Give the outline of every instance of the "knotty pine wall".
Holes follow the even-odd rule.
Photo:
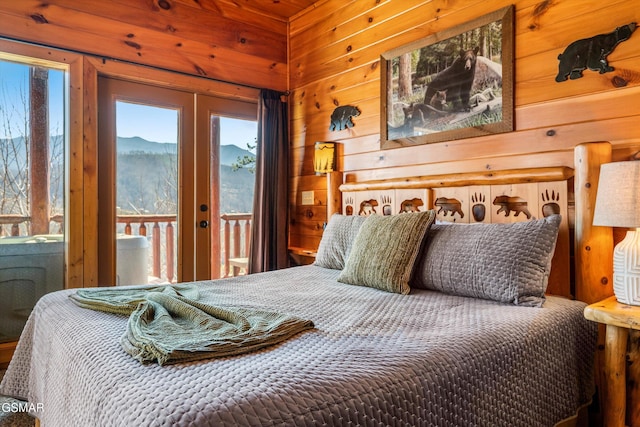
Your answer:
[[[227,82],[281,90],[291,89],[290,104],[292,156],[290,210],[291,220],[290,245],[313,249],[318,246],[326,216],[326,180],[313,174],[312,162],[314,141],[335,141],[339,143],[338,166],[350,181],[457,171],[553,165],[573,165],[572,148],[581,142],[603,140],[614,143],[619,160],[633,153],[640,142],[640,97],[640,29],[627,41],[620,44],[608,58],[617,71],[602,75],[587,71],[582,79],[556,84],[557,57],[571,41],[611,31],[617,26],[640,20],[640,12],[632,0],[557,0],[551,1],[515,0],[322,0],[285,22],[246,11],[222,17],[214,2],[130,0],[57,0],[49,2],[24,0],[0,2],[0,36],[102,56]],[[515,3],[515,127],[514,133],[387,150],[379,150],[380,102],[379,54]],[[329,116],[337,105],[356,105],[362,112],[353,129],[329,133]],[[301,206],[301,191],[315,190],[315,205]],[[612,77],[620,76],[628,85],[617,88],[612,85]]]
[[[326,216],[326,178],[313,175],[313,146],[316,141],[334,141],[339,143],[338,167],[348,180],[366,180],[467,171],[512,169],[517,167],[574,166],[573,148],[582,142],[609,141],[614,145],[614,159],[623,160],[640,150],[640,29],[630,39],[618,45],[608,60],[617,70],[602,75],[586,70],[582,79],[558,83],[554,81],[558,68],[557,56],[573,41],[612,31],[618,26],[640,21],[640,9],[634,0],[613,0],[605,2],[598,0],[359,0],[355,1],[327,0],[291,19],[289,42],[291,136],[292,150],[290,244],[294,246],[313,249],[318,246]],[[379,150],[380,108],[379,54],[515,3],[515,131],[511,133],[387,150]],[[355,105],[362,111],[353,128],[338,132],[329,132],[330,114],[337,105]],[[301,205],[301,191],[315,190],[314,206]],[[611,81],[616,76],[621,77],[627,86],[615,87]]]
[[[39,0],[2,0],[0,4],[0,36],[76,51],[233,83],[285,91],[287,87],[287,22],[237,7],[225,7],[225,2],[178,0],[57,0],[47,2]]]

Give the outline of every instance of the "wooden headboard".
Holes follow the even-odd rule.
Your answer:
[[[413,210],[436,209],[438,220],[452,222],[477,223],[481,222],[500,223],[532,220],[556,213],[561,215],[562,219],[547,292],[592,303],[612,295],[612,260],[613,241],[611,228],[591,226],[595,202],[600,164],[611,161],[611,146],[607,143],[590,143],[577,146],[574,151],[574,167],[558,166],[492,171],[466,171],[450,174],[399,178],[375,181],[351,182],[332,186],[336,194],[329,194],[330,199],[338,203],[344,215],[391,215]]]

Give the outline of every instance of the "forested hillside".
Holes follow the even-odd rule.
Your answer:
[[[120,213],[175,213],[177,201],[176,182],[176,145],[149,141],[137,137],[131,138],[119,138],[117,148],[117,205]],[[9,139],[0,139],[0,169],[3,177],[0,183],[0,214],[28,215],[29,176],[27,172],[27,143],[23,137]],[[243,168],[235,170],[231,165],[246,155],[253,156],[251,152],[233,145],[220,146],[220,168],[221,188],[220,213],[241,212],[252,212],[254,174]],[[51,136],[50,161],[51,172],[50,185],[52,213],[62,212],[63,194],[62,182],[63,139],[59,136]]]
[[[118,186],[117,203],[122,212],[139,213],[147,212],[162,213],[176,212],[176,206],[175,173],[176,156],[174,144],[158,143],[138,138],[118,138]],[[220,149],[220,213],[252,212],[254,178],[254,174],[243,168],[234,170],[231,165],[237,162],[238,158],[246,155],[253,156],[250,152],[234,145],[222,145]]]

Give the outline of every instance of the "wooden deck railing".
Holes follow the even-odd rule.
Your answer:
[[[124,224],[124,233],[131,236],[133,229],[132,224],[137,226],[137,235],[143,236],[147,236],[147,224],[151,225],[152,229],[151,247],[152,249],[150,255],[152,268],[151,273],[153,277],[172,283],[176,282],[177,278],[175,274],[175,243],[174,224],[177,219],[176,214],[157,214],[153,215],[118,215],[115,221],[119,224]],[[162,250],[162,234],[164,234],[164,254]],[[164,224],[164,230],[161,230],[160,224]]]
[[[221,218],[224,222],[223,228],[224,234],[224,268],[223,277],[236,276],[242,272],[247,275],[248,259],[248,254],[251,231],[251,227],[252,213],[226,213],[221,215]],[[244,221],[244,227],[241,227],[240,221]]]
[[[27,223],[31,221],[31,216],[14,215],[0,214],[0,236],[20,236],[20,227],[23,223],[27,228]],[[57,224],[57,233],[62,233],[63,227],[63,215],[55,215],[50,218],[50,221]]]
[[[174,282],[177,280],[175,266],[175,232],[176,214],[158,214],[156,215],[117,215],[117,223],[124,224],[124,233],[129,235],[134,234],[148,236],[148,227],[151,227],[151,248],[150,255],[151,275],[164,281]],[[221,215],[224,247],[222,258],[222,276],[227,277],[247,273],[248,251],[251,232],[251,225],[252,213],[226,213]],[[30,216],[10,215],[0,215],[0,235],[17,236],[21,235],[20,228],[28,228]],[[50,221],[57,224],[57,233],[63,233],[63,215],[55,215]]]
[[[28,217],[17,215],[0,215],[0,236],[4,235],[13,236],[20,236],[20,224],[30,221],[30,217]]]

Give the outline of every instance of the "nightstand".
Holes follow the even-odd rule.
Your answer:
[[[312,264],[315,260],[317,254],[315,251],[301,248],[297,247],[289,247],[289,253],[292,260],[294,264],[298,266]]]
[[[605,427],[625,427],[626,397],[626,357],[629,329],[640,330],[640,306],[633,306],[620,303],[613,296],[602,301],[587,306],[584,311],[585,318],[606,325],[604,373],[605,383],[603,410]]]

